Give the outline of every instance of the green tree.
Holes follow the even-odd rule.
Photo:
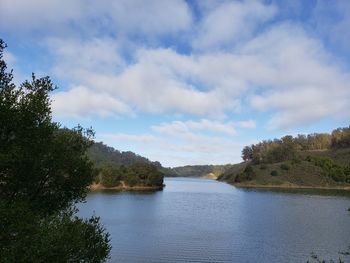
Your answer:
[[[253,150],[251,146],[245,146],[242,151],[242,158],[245,162],[246,161],[252,160],[253,156]]]
[[[136,163],[129,167],[130,173],[131,174],[133,174],[141,184],[148,186],[162,186],[163,184],[163,179],[164,175],[160,172],[158,170],[156,166],[152,164],[146,163]]]
[[[48,77],[37,79],[33,74],[31,82],[27,81],[17,88],[12,81],[12,72],[7,72],[6,64],[3,58],[3,51],[6,46],[4,42],[0,39],[0,233],[0,262],[103,262],[107,257],[110,251],[109,236],[99,224],[98,218],[94,217],[87,220],[83,220],[73,216],[72,208],[74,204],[83,200],[87,193],[87,187],[93,180],[92,165],[85,152],[91,144],[92,131],[78,127],[72,130],[60,128],[59,124],[52,121],[49,95],[55,88]]]
[[[109,165],[106,165],[101,168],[102,181],[101,179],[102,186],[103,185],[107,187],[112,187],[117,186],[119,185],[121,180],[122,180],[123,174],[123,170],[121,167]]]
[[[347,128],[339,128],[333,131],[331,136],[332,136],[331,140],[331,144],[333,148],[345,148],[350,147],[350,126]]]

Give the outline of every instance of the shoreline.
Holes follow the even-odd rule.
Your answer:
[[[269,189],[267,188],[276,189],[306,189],[325,190],[341,190],[350,191],[350,186],[304,186],[292,184],[271,185],[270,184],[264,185],[259,185],[240,183],[233,183],[235,184],[230,184],[238,188],[264,188]]]
[[[101,184],[93,184],[88,187],[90,191],[97,191],[106,190],[125,191],[153,191],[162,190],[165,186],[166,185],[158,186],[136,186],[138,185],[132,186],[128,186],[124,184],[118,185],[119,186],[109,187],[104,186]]]

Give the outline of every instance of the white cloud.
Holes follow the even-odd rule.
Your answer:
[[[20,67],[20,64],[21,62],[16,55],[12,52],[11,52],[6,48],[3,53],[3,59],[6,63],[7,69],[7,71],[9,71],[13,70],[13,82],[18,86],[22,84],[30,75],[29,76],[23,73],[23,72]]]
[[[2,0],[0,3],[0,30],[15,34],[20,34],[27,33],[31,34],[39,33],[45,35],[51,35],[53,34],[67,36],[67,34],[74,36],[77,31],[86,35],[100,35],[101,30],[107,33],[130,35],[146,35],[151,37],[156,35],[171,34],[187,30],[192,22],[192,15],[185,1],[181,0],[172,0],[164,1],[150,0],[146,1],[138,0],[122,0],[116,1],[110,0],[94,1],[76,0],[72,1],[52,0],[48,1],[42,0],[33,0],[29,1],[17,0]]]
[[[64,1],[56,0],[52,0],[48,1],[38,0],[25,1],[19,0],[2,0],[0,3],[0,30],[15,33],[22,33],[30,31],[32,32],[50,29],[53,30],[59,30],[59,27],[64,25],[68,26],[68,23],[82,19],[85,9],[83,4],[82,6],[82,1],[70,1],[69,8]]]
[[[160,133],[169,134],[186,134],[190,133],[194,131],[199,131],[221,133],[228,135],[234,135],[236,132],[233,123],[225,123],[217,121],[214,121],[206,119],[202,119],[199,121],[191,121],[193,120],[182,122],[184,121],[175,121],[168,123],[163,123],[159,125],[152,126],[152,129]]]
[[[81,81],[82,74],[89,74],[90,72],[94,74],[114,74],[126,65],[121,54],[121,49],[118,42],[111,38],[105,37],[107,38],[92,38],[88,41],[72,38],[49,38],[46,42],[49,49],[54,53],[55,59],[55,66],[53,69],[54,73],[62,78],[77,80]]]
[[[193,21],[191,11],[185,0],[157,1],[125,0],[119,1],[105,0],[101,3],[78,0],[71,2],[67,11],[65,1],[46,1],[34,0],[29,2],[3,0],[0,9],[0,29],[5,32],[45,32],[45,41],[40,38],[54,56],[53,74],[69,83],[71,89],[55,92],[54,114],[75,117],[92,115],[105,116],[135,113],[186,114],[204,119],[216,130],[221,122],[214,123],[213,119],[223,120],[229,116],[242,112],[263,111],[270,115],[269,127],[276,129],[313,123],[326,118],[347,118],[350,98],[350,74],[343,70],[334,56],[325,49],[321,40],[309,36],[301,26],[290,23],[265,23],[276,16],[278,11],[275,5],[256,0],[246,1],[208,1],[196,3],[202,16]],[[194,42],[202,50],[183,53],[181,48],[163,46],[164,35],[183,32],[185,40]],[[255,128],[254,122],[232,124],[240,127]],[[343,13],[342,25],[347,24],[348,16]],[[348,4],[337,4],[337,10],[343,6],[347,10]],[[227,134],[233,131],[222,128]],[[67,37],[66,30],[73,31]],[[202,122],[197,124],[201,127],[205,126]],[[154,43],[149,39],[158,38]]]
[[[158,113],[184,113],[201,116],[206,115],[219,115],[223,113],[223,109],[233,107],[233,102],[228,100],[217,90],[202,91],[176,76],[177,71],[152,62],[145,61],[141,58],[137,63],[128,67],[118,76],[114,79],[113,86],[111,86],[112,92],[119,95],[125,100],[130,102],[138,111]]]
[[[125,34],[136,34],[140,33],[147,34],[154,34],[158,35],[163,34],[175,33],[179,31],[184,31],[188,29],[192,22],[192,16],[190,10],[185,1],[181,0],[170,0],[166,1],[150,0],[146,1],[140,0],[129,0],[115,1],[109,0],[109,6],[110,10],[103,9],[104,12],[109,12],[108,17],[113,21],[113,25],[121,32]]]
[[[122,141],[134,142],[143,143],[151,143],[155,141],[157,141],[157,139],[155,136],[148,134],[142,134],[138,135],[132,134],[118,133],[116,134],[101,134],[100,137],[101,137],[108,140],[117,141],[115,142]]]
[[[238,122],[238,126],[242,128],[251,129],[257,128],[256,127],[256,122],[253,120],[249,120],[245,121],[242,121]]]
[[[215,77],[209,75],[205,67],[207,61],[195,62],[196,58],[188,57],[167,49],[146,50],[141,49],[137,54],[135,63],[125,66],[117,67],[124,64],[120,60],[115,48],[99,42],[99,46],[106,47],[101,51],[103,59],[99,58],[99,52],[94,52],[96,43],[81,45],[73,45],[69,42],[60,42],[59,49],[55,52],[59,60],[53,71],[60,76],[71,78],[76,83],[82,84],[95,92],[104,92],[118,100],[123,101],[136,111],[159,113],[169,112],[174,113],[186,113],[199,116],[222,116],[225,110],[238,107],[238,101],[229,97],[219,89],[215,88],[210,82],[209,90],[201,90],[186,81],[187,77],[197,78],[195,72],[199,70],[199,76],[204,76],[215,85]],[[56,48],[51,43],[49,47]],[[115,73],[112,73],[114,64]],[[74,48],[78,51],[73,53]],[[223,80],[228,84],[228,80]],[[232,77],[227,75],[228,79]]]
[[[282,24],[262,33],[231,52],[215,52],[203,54],[180,54],[172,49],[138,49],[131,63],[120,58],[117,47],[111,44],[109,39],[105,43],[101,40],[96,43],[80,45],[82,52],[77,51],[78,56],[72,55],[74,49],[66,48],[64,41],[56,53],[64,63],[56,65],[55,72],[62,72],[67,76],[71,75],[75,83],[80,83],[93,93],[103,93],[128,106],[132,111],[137,112],[188,114],[208,118],[220,118],[244,109],[241,102],[250,103],[244,107],[253,106],[254,110],[271,112],[270,128],[282,128],[311,123],[329,117],[344,118],[350,95],[350,76],[334,63],[333,57],[325,50],[320,41],[310,37],[300,27],[288,24]],[[93,52],[103,46],[105,51]],[[76,64],[70,72],[69,63]],[[107,105],[101,105],[100,111],[105,107],[111,110]],[[85,107],[79,111],[85,114]],[[79,110],[75,108],[74,112],[78,114]],[[322,105],[322,110],[316,110]],[[81,55],[81,60],[76,59]]]
[[[345,0],[335,0],[330,2],[328,1],[316,1],[316,6],[313,11],[312,18],[316,26],[316,30],[321,36],[325,38],[330,42],[336,47],[336,51],[344,51],[348,54],[350,54],[350,34],[349,30],[350,26],[350,2]],[[331,13],[333,15],[328,15]]]
[[[268,111],[273,110],[270,127],[279,128],[314,122],[327,117],[343,117],[349,100],[349,74],[337,66],[318,40],[309,37],[300,27],[285,24],[276,26],[254,38],[233,53],[219,52],[205,54],[189,55],[180,54],[170,49],[140,49],[135,56],[135,62],[118,68],[122,64],[114,49],[101,58],[108,68],[116,68],[116,74],[99,72],[100,60],[91,59],[90,63],[91,69],[84,67],[86,59],[82,56],[83,65],[72,71],[77,73],[73,78],[73,82],[82,83],[90,90],[107,94],[116,100],[121,101],[137,112],[170,113],[179,113],[216,118],[224,115],[228,112],[239,111],[242,97],[246,98],[254,108],[260,111]],[[74,64],[77,56],[60,52],[63,61]],[[63,63],[57,65],[67,77],[70,73],[70,69]],[[108,45],[99,43],[105,50],[109,50]],[[325,105],[322,110],[315,110],[321,105]],[[109,108],[108,102],[100,106]],[[60,48],[65,50],[62,43]]]
[[[3,54],[3,58],[2,58],[5,62],[6,60],[7,66],[7,67],[11,69],[14,67],[11,65],[14,65],[17,59],[16,58],[14,54],[6,50],[4,50]]]
[[[275,15],[277,10],[275,6],[271,5],[265,5],[262,1],[256,0],[247,0],[245,1],[222,1],[221,4],[216,6],[208,12],[200,23],[196,38],[194,40],[194,46],[202,49],[213,48],[218,48],[232,46],[237,41],[245,40],[255,32],[256,27],[270,19]],[[211,2],[212,8],[214,6]]]
[[[65,117],[73,117],[77,118],[81,117],[98,116],[102,117],[111,116],[118,114],[130,114],[130,110],[127,105],[120,101],[112,97],[105,93],[101,93],[95,92],[86,88],[82,86],[78,86],[70,88],[70,90],[57,93],[54,94],[52,98],[52,106],[53,112],[56,116]]]
[[[325,50],[321,43],[315,39],[308,37],[304,31],[297,27],[288,25],[284,25],[275,28],[253,40],[245,46],[243,52],[253,54],[256,58],[262,62],[261,68],[255,67],[255,72],[264,71],[271,74],[256,74],[254,80],[259,88],[259,95],[255,95],[251,96],[251,102],[252,106],[259,110],[273,110],[272,117],[269,123],[269,128],[284,128],[312,123],[327,117],[344,117],[350,100],[350,75],[335,64],[333,58]]]

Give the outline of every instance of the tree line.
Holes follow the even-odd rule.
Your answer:
[[[264,163],[272,163],[290,160],[297,157],[298,152],[303,151],[330,150],[330,149],[349,148],[350,146],[350,127],[340,128],[333,130],[331,134],[323,133],[317,133],[306,135],[298,135],[294,137],[290,135],[285,136],[280,139],[269,140],[263,141],[257,144],[253,144],[249,146],[245,146],[242,151],[242,159],[245,161],[250,161],[255,164]]]
[[[130,151],[124,152],[119,151],[100,142],[94,142],[88,150],[88,156],[94,164],[93,170],[94,176],[94,183],[100,184],[106,187],[115,187],[119,186],[123,183],[128,186],[141,186],[162,187],[163,185],[164,174],[162,172],[164,169],[159,162],[153,162],[146,158]]]
[[[117,150],[112,147],[106,145],[101,142],[94,142],[88,150],[88,155],[91,160],[98,166],[103,165],[121,165],[128,166],[132,165],[136,163],[147,163],[152,164],[160,168],[161,164],[158,162],[153,162],[146,158],[142,156],[138,155],[133,152],[129,151],[122,152]]]
[[[122,165],[104,164],[94,167],[94,182],[102,185],[106,187],[113,187],[120,186],[124,181],[125,185],[132,187],[135,186],[158,187],[160,188],[163,186],[164,174],[158,170],[158,167],[150,163],[145,163],[139,162],[133,164],[129,166]]]

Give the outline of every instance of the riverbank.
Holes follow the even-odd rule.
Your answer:
[[[343,190],[350,191],[350,185],[348,186],[303,186],[289,183],[285,183],[278,185],[267,184],[265,185],[258,184],[242,183],[233,183],[235,184],[230,184],[232,185],[239,188],[262,188],[287,189],[313,189],[318,190],[316,189],[323,190]]]
[[[165,186],[166,185],[158,186],[140,186],[142,185],[128,186],[123,181],[120,185],[112,187],[107,187],[101,184],[97,184],[95,183],[89,186],[90,191],[113,190],[118,191],[153,191],[162,190]]]

